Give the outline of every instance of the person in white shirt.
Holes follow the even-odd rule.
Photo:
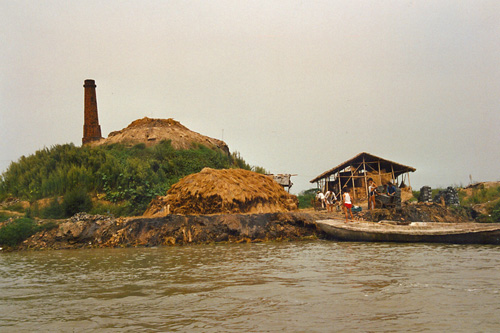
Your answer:
[[[337,199],[335,193],[332,191],[328,190],[325,195],[325,197],[327,209],[328,212],[333,212],[334,201],[338,200]]]
[[[350,195],[350,189],[346,189],[346,190],[343,194],[343,202],[345,211],[346,219],[346,224],[348,221],[348,211],[349,211],[351,219],[351,221],[353,220],[352,209],[352,203]]]
[[[319,190],[316,196],[316,200],[320,201],[321,203],[321,207],[324,208],[325,208],[325,195],[320,191]]]

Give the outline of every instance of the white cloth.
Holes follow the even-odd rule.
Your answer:
[[[344,203],[351,204],[351,199],[349,193],[345,192],[344,195]]]

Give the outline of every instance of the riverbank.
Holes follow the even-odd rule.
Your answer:
[[[80,213],[67,220],[60,222],[57,228],[37,233],[17,246],[12,250],[80,249],[89,248],[169,246],[175,245],[202,244],[221,242],[235,243],[246,242],[281,241],[306,239],[318,237],[321,232],[317,227],[315,221],[322,218],[328,218],[332,213],[310,211],[306,212],[273,213],[261,214],[232,214],[210,215],[169,215],[164,217],[148,218],[140,217],[114,218],[107,216]]]
[[[256,214],[170,215],[160,217],[117,217],[79,213],[68,219],[55,222],[56,227],[38,232],[14,247],[4,250],[46,250],[127,247],[179,246],[193,244],[230,243],[278,241],[291,241],[326,237],[325,233],[317,226],[316,221],[327,219],[345,219],[343,211],[327,212],[323,210],[306,209],[290,212],[283,212]],[[399,221],[402,216],[404,221],[443,222],[469,222],[455,210],[436,204],[405,204],[399,211],[383,209],[358,213],[354,219],[376,221],[390,217]]]

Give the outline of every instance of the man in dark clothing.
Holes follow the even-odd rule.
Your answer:
[[[390,180],[387,184],[387,195],[391,197],[391,198],[390,202],[392,203],[394,202],[394,198],[396,194],[396,188],[392,183]]]

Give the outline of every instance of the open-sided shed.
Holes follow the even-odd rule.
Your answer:
[[[409,173],[417,170],[415,168],[398,163],[364,152],[359,154],[331,169],[324,172],[313,179],[309,182],[318,184],[318,188],[324,190],[331,190],[340,195],[345,188],[353,189],[353,196],[357,199],[366,199],[368,196],[368,179],[372,178],[377,185],[384,185],[389,181],[402,188],[411,186]]]

